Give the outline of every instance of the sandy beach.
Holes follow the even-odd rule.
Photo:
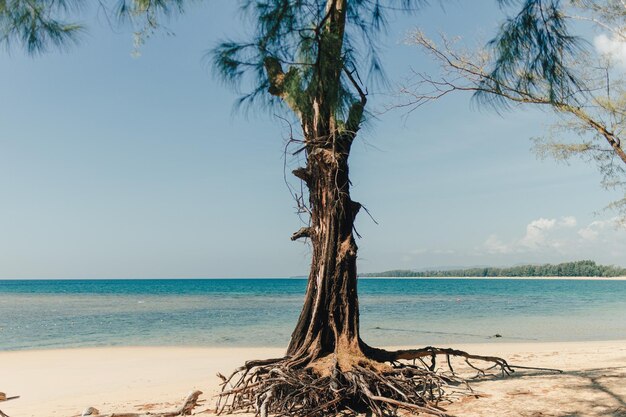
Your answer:
[[[227,373],[247,359],[281,356],[283,349],[269,348],[141,347],[98,348],[0,352],[0,389],[9,396],[20,395],[19,399],[0,403],[0,410],[13,417],[77,416],[90,405],[104,412],[161,410],[176,407],[192,389],[200,389],[206,402],[195,412],[201,415],[211,414],[214,397],[218,389],[217,372]],[[559,368],[566,372],[558,375],[533,371],[518,372],[515,376],[473,382],[473,388],[482,394],[481,398],[467,397],[446,407],[449,413],[458,416],[590,417],[597,416],[626,417],[626,341],[603,341],[598,342],[530,343],[500,343],[453,345],[455,347],[481,354],[498,354],[519,365]]]

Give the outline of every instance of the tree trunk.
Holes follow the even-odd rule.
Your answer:
[[[296,95],[285,86],[291,85],[287,80],[294,74],[284,72],[278,59],[270,57],[263,59],[270,86],[269,93],[283,100],[300,119],[307,155],[307,166],[294,171],[294,175],[303,180],[309,190],[310,226],[301,229],[292,236],[292,240],[304,237],[311,238],[313,253],[304,305],[287,351],[291,367],[314,366],[321,374],[338,365],[343,370],[365,358],[359,335],[359,318],[356,269],[357,247],[353,234],[353,223],[361,205],[351,200],[348,161],[351,145],[361,124],[366,97],[350,73],[346,73],[360,95],[351,103],[346,120],[338,122],[337,111],[341,106],[341,74],[345,71],[342,52],[346,18],[346,0],[327,0],[324,17],[319,26],[318,57],[313,65],[315,69],[308,85]]]
[[[339,135],[328,147],[318,147],[310,149],[307,160],[307,167],[296,174],[305,180],[309,188],[309,196],[311,212],[311,224],[309,228],[300,232],[311,239],[313,252],[304,305],[287,351],[287,355],[302,363],[308,363],[334,354],[343,358],[347,354],[358,357],[360,352],[358,299],[357,294],[357,272],[356,268],[357,248],[353,234],[353,226],[354,220],[361,206],[350,199],[348,159],[352,137]]]
[[[349,122],[340,126],[335,117],[340,97],[340,79],[344,66],[342,58],[343,40],[346,18],[346,0],[327,0],[325,22],[321,28],[316,74],[308,88],[310,100],[308,108],[297,112],[301,118],[307,153],[307,166],[293,173],[306,183],[309,191],[309,204],[311,212],[310,226],[296,233],[292,238],[307,237],[311,238],[313,253],[304,305],[289,345],[287,355],[293,358],[293,365],[312,363],[326,357],[343,369],[342,362],[350,362],[354,358],[363,358],[359,336],[359,318],[356,269],[357,247],[353,234],[353,223],[361,205],[351,200],[348,161],[351,145],[360,124],[365,98],[355,104]]]

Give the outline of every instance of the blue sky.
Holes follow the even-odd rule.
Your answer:
[[[308,267],[309,247],[289,240],[290,234],[301,226],[283,179],[283,148],[286,132],[279,119],[262,112],[248,116],[232,111],[237,95],[216,80],[204,55],[220,38],[246,33],[232,1],[215,1],[193,7],[167,25],[174,35],[154,34],[135,58],[130,28],[110,29],[102,17],[83,16],[89,28],[80,45],[67,52],[27,58],[20,51],[2,52],[0,75],[0,278],[237,277],[305,275]],[[379,224],[362,215],[358,219],[359,270],[366,272],[386,269],[562,261],[589,258],[605,263],[625,265],[626,231],[614,229],[610,213],[594,214],[618,196],[601,189],[596,168],[577,162],[568,166],[539,160],[530,152],[530,137],[542,135],[553,118],[549,114],[526,110],[499,114],[472,106],[468,96],[458,95],[420,109],[407,116],[400,111],[384,113],[370,123],[355,145],[351,165],[354,198],[365,204]],[[403,44],[407,31],[418,26],[433,36],[442,30],[454,35],[490,37],[502,15],[493,1],[470,5],[452,2],[447,7],[432,6],[417,15],[395,19],[384,39],[383,58],[392,86],[414,69],[434,71],[434,67],[414,48]],[[374,111],[393,101],[392,90],[377,89],[369,100]]]

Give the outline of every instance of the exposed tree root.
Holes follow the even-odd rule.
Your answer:
[[[559,373],[563,371],[556,369],[531,367],[516,365],[512,365],[502,358],[498,357],[472,354],[457,349],[447,348],[440,348],[429,346],[419,349],[415,349],[392,351],[368,347],[367,348],[376,359],[384,361],[395,362],[401,360],[407,360],[418,361],[430,370],[435,372],[437,365],[437,356],[445,356],[446,360],[446,364],[450,372],[455,373],[451,361],[452,357],[460,358],[471,368],[478,372],[478,376],[485,376],[487,371],[496,370],[501,372],[503,376],[510,375],[515,372],[515,369],[520,369],[544,371],[549,371]],[[487,368],[475,365],[475,361],[490,364]],[[430,358],[430,364],[427,364],[423,359]]]
[[[223,382],[216,409],[217,414],[239,411],[252,412],[261,417],[274,416],[317,417],[332,415],[350,415],[370,411],[377,416],[396,416],[399,412],[420,413],[442,417],[448,416],[442,406],[458,398],[472,393],[471,387],[453,368],[453,358],[461,359],[468,367],[484,377],[490,370],[505,375],[513,373],[516,368],[557,371],[552,369],[521,367],[508,364],[503,358],[474,355],[459,350],[428,347],[421,349],[396,351],[368,348],[366,360],[358,361],[348,369],[337,362],[335,354],[320,358],[326,364],[329,357],[335,358],[331,372],[318,372],[314,362],[304,366],[293,366],[293,358],[285,358],[248,362],[227,378],[221,375]],[[437,357],[445,357],[444,367],[437,367]],[[486,363],[486,367],[477,364],[478,361]]]
[[[174,410],[169,412],[154,413],[152,412],[144,413],[126,412],[107,414],[99,414],[98,410],[92,407],[87,408],[82,414],[83,417],[87,416],[106,417],[174,417],[190,415],[195,407],[198,405],[198,399],[202,392],[200,391],[191,391],[188,395],[181,406]]]

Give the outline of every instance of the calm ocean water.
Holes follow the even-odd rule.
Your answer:
[[[260,346],[286,346],[300,310],[305,287],[305,279],[208,279],[204,280],[82,280],[0,281],[0,350],[31,349],[89,346],[140,345]],[[451,342],[487,342],[605,340],[626,339],[626,281],[514,280],[360,279],[359,284],[363,340],[375,345],[445,344]],[[497,332],[502,338],[492,338]]]

